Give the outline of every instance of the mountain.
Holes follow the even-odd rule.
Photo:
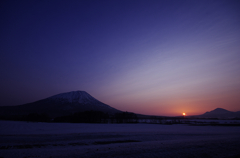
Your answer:
[[[112,114],[120,112],[122,112],[114,108],[110,107],[110,106],[99,101],[86,92],[84,91],[73,91],[71,92],[63,93],[59,94],[34,102],[16,106],[4,106],[0,107],[0,116],[28,115],[30,113],[46,114],[53,118],[55,117],[69,115],[78,112],[91,111],[89,110],[99,111],[103,111],[101,112]]]
[[[235,117],[240,118],[240,112],[232,112],[222,108],[217,108],[209,112],[207,112],[203,114],[198,116],[198,117],[203,118],[215,118],[224,119],[237,118]]]

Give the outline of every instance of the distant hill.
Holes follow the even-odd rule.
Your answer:
[[[16,106],[0,106],[0,117],[4,118],[5,117],[10,117],[14,116],[27,115],[31,113],[46,114],[52,118],[62,116],[69,115],[78,112],[90,111],[91,110],[97,111],[101,111],[105,113],[113,114],[121,112],[121,111],[111,107],[110,106],[99,101],[86,92],[84,91],[73,91],[71,92],[63,93],[34,102]]]
[[[217,108],[213,110],[205,113],[201,115],[199,115],[196,117],[203,118],[212,118],[227,119],[236,118],[240,118],[240,111],[236,112],[232,112],[222,108]]]

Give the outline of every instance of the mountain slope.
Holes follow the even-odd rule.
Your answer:
[[[204,114],[198,116],[198,117],[205,118],[214,118],[227,119],[236,117],[240,117],[240,113],[238,112],[232,112],[221,108],[217,108],[209,112],[204,113]]]
[[[58,94],[45,99],[40,100],[35,102],[21,105],[17,106],[10,106],[0,107],[0,115],[4,116],[9,115],[26,115],[30,113],[43,113],[47,114],[51,117],[54,117],[68,115],[76,112],[80,112],[92,110],[99,111],[112,114],[120,112],[122,112],[109,106],[99,101],[86,92],[84,91],[73,91],[71,92]]]

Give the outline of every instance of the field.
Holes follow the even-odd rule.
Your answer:
[[[40,158],[75,157],[129,157],[182,157],[186,158],[191,157],[214,157],[218,158],[224,157],[235,158],[240,157],[240,152],[239,148],[240,144],[240,126],[191,126],[182,124],[174,125],[146,124],[95,124],[54,123],[40,123],[9,121],[0,121],[0,157],[9,158],[18,157],[29,158],[36,157]]]

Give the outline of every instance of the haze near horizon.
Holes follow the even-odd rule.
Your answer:
[[[188,115],[194,115],[201,114],[219,107],[232,111],[240,111],[240,26],[240,2],[236,0],[202,1],[175,0],[161,1],[137,1],[133,0],[109,1],[46,1],[2,1],[0,7],[2,25],[1,29],[0,46],[1,55],[0,60],[1,80],[0,85],[0,105],[18,105],[35,101],[49,97],[56,94],[78,90],[86,91],[95,98],[119,110],[144,114],[173,116],[180,115],[184,112]]]

